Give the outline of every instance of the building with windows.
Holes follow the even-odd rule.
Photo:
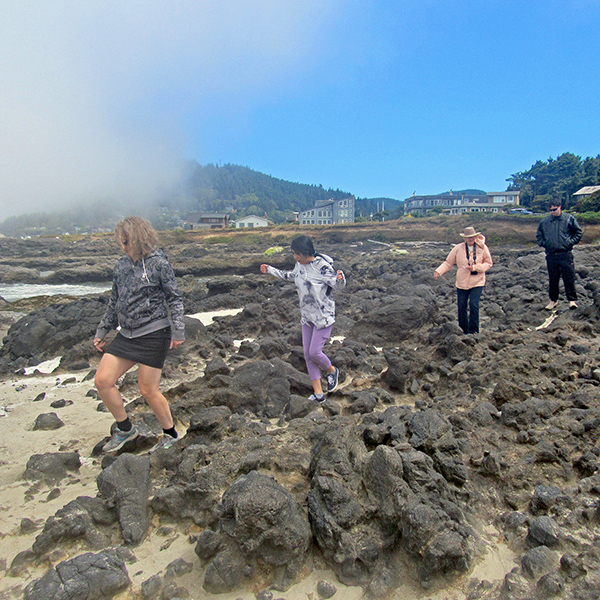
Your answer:
[[[273,223],[268,220],[267,218],[259,217],[254,215],[251,215],[232,221],[232,225],[237,228],[245,228],[266,227]]]
[[[328,225],[354,222],[355,208],[355,198],[351,196],[340,200],[332,200],[318,201],[313,208],[300,212],[298,220],[301,225]]]
[[[414,195],[404,201],[404,214],[423,215],[437,207],[441,207],[443,214],[455,215],[473,212],[490,212],[494,213],[501,212],[506,205],[518,206],[520,202],[520,191],[465,193],[455,193],[451,191],[446,194],[422,196]]]
[[[191,229],[212,229],[229,228],[229,215],[226,213],[188,213],[184,221],[184,227]]]

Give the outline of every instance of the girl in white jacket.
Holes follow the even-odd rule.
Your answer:
[[[321,382],[321,369],[327,371],[327,393],[334,392],[338,385],[339,372],[324,353],[322,348],[330,337],[335,318],[335,303],[333,297],[333,290],[342,288],[347,284],[342,270],[334,271],[333,260],[328,256],[315,252],[312,240],[306,236],[299,236],[292,241],[291,248],[296,264],[292,271],[284,271],[266,264],[260,266],[261,272],[270,274],[287,281],[294,281],[298,292],[300,303],[304,355],[314,392],[310,399],[319,403],[326,401]]]

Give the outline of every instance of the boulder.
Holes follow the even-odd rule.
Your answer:
[[[137,545],[145,539],[149,526],[150,462],[149,457],[124,454],[116,459],[110,466],[102,471],[97,479],[98,490],[108,503],[116,508],[123,537],[126,544]]]
[[[86,553],[69,560],[60,563],[55,567],[50,569],[45,575],[29,584],[26,588],[24,594],[24,600],[71,600],[78,598],[89,600],[108,600],[127,588],[131,584],[125,563],[111,551],[105,551],[97,554]]]
[[[31,481],[42,480],[49,485],[54,485],[58,483],[67,476],[68,472],[77,472],[81,465],[81,460],[78,452],[58,452],[32,455],[27,463],[24,478]]]
[[[207,569],[203,588],[212,593],[231,591],[238,586],[247,561],[255,562],[267,570],[270,585],[276,589],[285,590],[291,586],[303,566],[310,541],[310,529],[303,510],[286,490],[271,477],[253,471],[241,477],[230,486],[223,495],[220,507],[219,528],[223,545]]]

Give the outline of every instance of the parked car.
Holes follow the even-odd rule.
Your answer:
[[[509,214],[534,214],[533,212],[525,208],[512,208],[514,209],[510,209]]]

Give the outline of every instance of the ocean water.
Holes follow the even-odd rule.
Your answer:
[[[92,283],[70,284],[28,284],[24,283],[10,284],[0,284],[0,296],[10,303],[20,299],[38,296],[52,296],[57,295],[80,296],[95,295],[110,290],[112,286],[111,282],[98,283],[93,281]]]

